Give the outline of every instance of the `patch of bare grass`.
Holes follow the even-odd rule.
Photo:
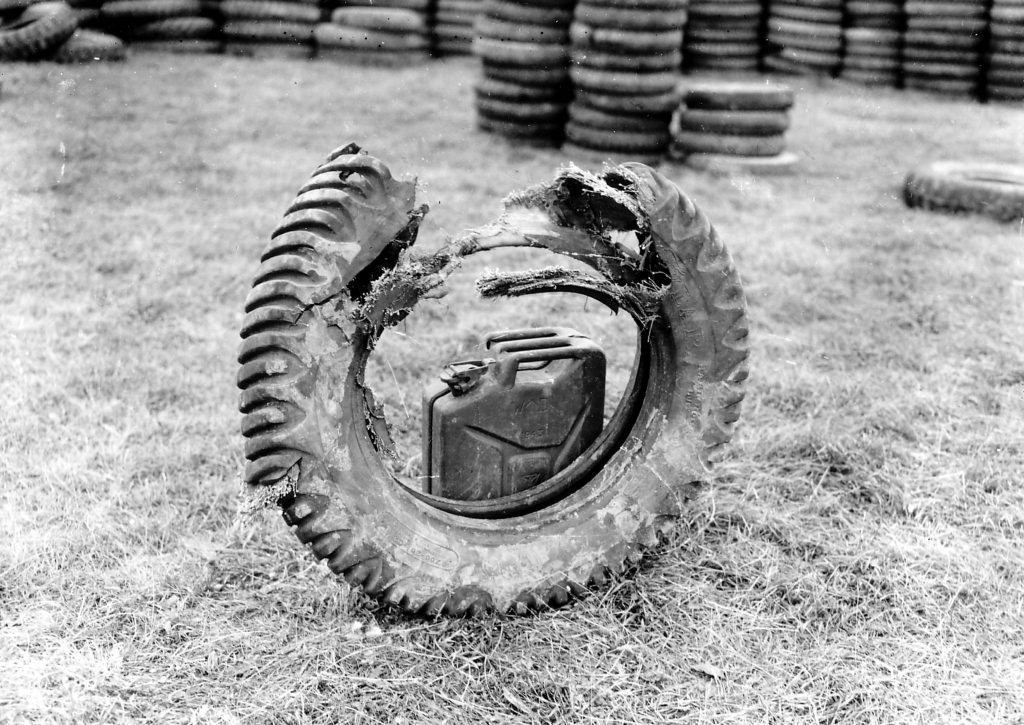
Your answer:
[[[0,324],[8,374],[0,379],[0,517],[0,720],[9,722],[398,723],[444,722],[715,723],[1020,722],[1024,714],[1024,488],[1024,396],[1022,231],[1013,225],[906,210],[898,188],[908,167],[936,156],[1005,159],[1024,154],[1021,109],[803,80],[789,143],[804,159],[802,174],[781,178],[713,177],[666,166],[720,228],[744,277],[756,337],[752,388],[733,455],[673,535],[637,573],[565,611],[528,619],[437,622],[404,619],[352,592],[307,555],[275,516],[248,525],[236,521],[241,452],[233,377],[242,304],[265,239],[304,178],[331,148],[356,139],[400,173],[417,173],[431,210],[423,230],[424,245],[492,218],[507,191],[550,177],[561,153],[513,147],[473,130],[471,61],[452,61],[406,70],[348,69],[328,64],[140,55],[124,65],[65,68],[45,64],[4,67],[0,111],[0,243],[5,259],[0,280],[9,302]],[[377,379],[391,417],[414,449],[419,382],[434,374],[435,359],[460,353],[491,328],[548,321],[565,310],[542,298],[513,306],[475,305],[465,288],[418,312],[391,342]],[[627,368],[633,340],[588,309],[579,314]],[[524,260],[485,258],[466,275]]]

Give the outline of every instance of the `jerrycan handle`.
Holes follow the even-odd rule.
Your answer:
[[[504,388],[511,388],[515,383],[517,374],[521,365],[525,363],[580,358],[589,351],[584,348],[575,347],[566,342],[558,346],[540,349],[530,349],[508,352],[496,360],[492,368],[492,374],[500,386]]]

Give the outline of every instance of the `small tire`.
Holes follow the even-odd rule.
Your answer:
[[[1015,164],[939,161],[915,169],[907,175],[904,185],[904,199],[908,206],[957,213],[969,213],[984,214],[1004,222],[1015,222],[1024,221],[1024,166]]]

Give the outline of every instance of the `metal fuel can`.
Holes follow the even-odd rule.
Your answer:
[[[595,440],[602,430],[605,388],[605,355],[597,343],[570,328],[548,327],[511,330],[489,334],[485,341],[487,357],[449,363],[437,381],[425,387],[423,399],[423,456],[426,493],[458,500],[488,500],[529,490],[566,467]]]

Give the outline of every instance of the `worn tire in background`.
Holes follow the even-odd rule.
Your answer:
[[[1005,222],[1014,222],[1024,220],[1024,166],[1017,164],[944,161],[937,161],[912,170],[905,179],[904,195],[907,206],[951,212],[984,214]]]
[[[28,6],[23,10],[0,20],[0,61],[11,60],[31,60],[41,58],[51,53],[72,36],[78,25],[77,16],[70,6],[62,2],[44,2]]]
[[[608,168],[599,176],[570,167],[550,183],[510,195],[503,217],[490,225],[461,234],[433,254],[417,255],[410,249],[427,208],[415,206],[415,182],[397,181],[385,165],[351,145],[333,152],[302,189],[271,237],[247,300],[239,357],[247,488],[256,504],[278,505],[299,538],[340,577],[393,606],[429,616],[474,614],[489,611],[524,613],[566,604],[635,561],[668,530],[733,432],[744,393],[748,358],[745,301],[731,257],[704,214],[666,178],[640,163]],[[541,292],[580,292],[627,311],[637,320],[639,350],[632,383],[602,437],[566,470],[536,488],[572,483],[553,498],[496,519],[449,512],[388,473],[380,458],[390,443],[382,413],[362,381],[366,359],[383,329],[402,320],[467,255],[499,246],[543,247],[588,263],[597,275],[552,267],[533,274],[499,275],[478,282],[484,294],[514,295]],[[639,253],[610,243],[608,231],[633,229],[641,243]]]

